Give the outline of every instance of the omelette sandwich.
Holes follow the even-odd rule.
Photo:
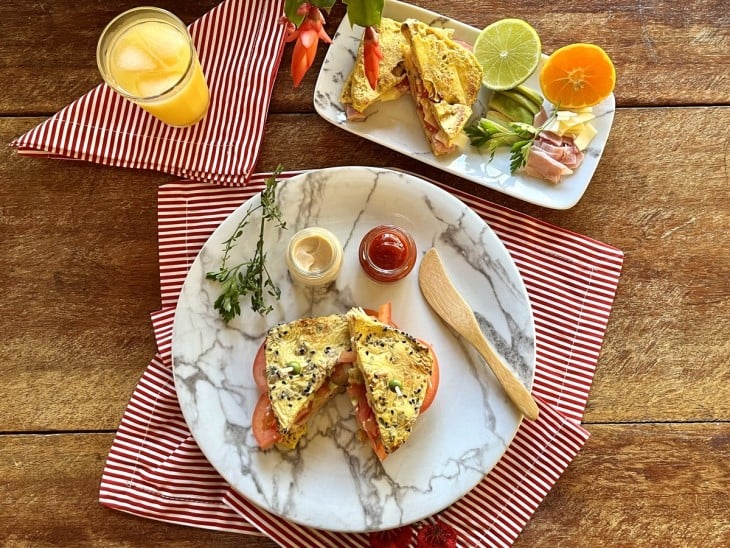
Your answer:
[[[450,153],[457,149],[456,141],[472,114],[472,106],[476,101],[481,86],[483,70],[473,53],[463,45],[453,39],[453,30],[432,27],[416,19],[406,19],[400,28],[408,46],[403,51],[405,66],[412,95],[416,103],[418,116],[433,154],[438,156]]]
[[[350,379],[347,391],[355,407],[356,417],[377,456],[382,460],[395,451],[408,439],[422,410],[435,367],[435,357],[429,346],[403,331],[389,324],[383,323],[365,313],[361,308],[353,308],[347,312],[356,366],[350,370]]]
[[[341,93],[340,101],[346,107],[347,117],[349,121],[360,121],[365,118],[364,111],[375,103],[397,99],[410,91],[405,70],[402,51],[405,44],[405,39],[401,31],[401,23],[382,16],[378,29],[380,49],[383,55],[379,63],[379,75],[375,90],[371,87],[365,72],[364,55],[364,41],[361,41],[353,69],[347,79]]]
[[[260,447],[266,448],[276,445],[282,449],[293,449],[306,432],[309,419],[335,395],[345,390],[351,363],[340,362],[340,356],[351,349],[350,334],[347,318],[342,313],[326,316],[301,319],[272,327],[267,334],[265,342],[265,364],[260,364],[265,373],[265,380],[256,382],[260,389],[265,388],[254,412],[255,426],[259,417],[258,428],[254,427],[254,434]]]

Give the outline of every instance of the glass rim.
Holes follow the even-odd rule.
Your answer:
[[[165,9],[152,6],[138,6],[125,11],[115,16],[103,29],[97,42],[96,55],[97,67],[105,83],[116,92],[128,99],[140,102],[150,102],[163,98],[192,76],[192,68],[197,59],[197,52],[191,36],[187,27],[181,19],[171,12]],[[158,94],[147,96],[141,96],[132,94],[117,84],[102,63],[102,58],[108,57],[104,50],[109,33],[131,16],[146,12],[153,16],[162,16],[161,21],[175,27],[179,27],[188,45],[191,55],[185,70],[179,79],[170,86]],[[170,19],[165,22],[164,18]]]

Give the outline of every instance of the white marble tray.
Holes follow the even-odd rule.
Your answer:
[[[585,159],[579,168],[556,185],[532,177],[509,174],[509,152],[499,151],[490,163],[488,154],[471,147],[467,137],[459,152],[443,157],[434,157],[423,134],[412,98],[407,96],[371,108],[365,122],[348,122],[343,107],[339,99],[344,82],[352,69],[363,30],[361,27],[351,27],[346,17],[339,27],[328,50],[316,83],[314,101],[315,110],[326,120],[342,129],[489,188],[540,206],[556,209],[567,209],[574,206],[584,194],[598,165],[611,129],[615,108],[615,99],[612,95],[594,108],[596,119],[591,122],[598,132],[585,152]],[[411,16],[434,26],[456,29],[454,37],[471,44],[475,42],[479,30],[433,12],[401,2],[390,0],[385,3],[383,15],[401,21]],[[488,97],[486,88],[482,88],[474,112],[474,119],[480,118],[485,111]],[[539,91],[539,68],[525,84]],[[485,24],[493,20],[486,18]]]
[[[465,494],[496,464],[516,432],[521,420],[480,358],[445,327],[422,298],[416,278],[421,255],[435,245],[464,296],[477,313],[485,333],[525,383],[531,387],[535,364],[534,323],[526,290],[515,265],[496,235],[471,209],[443,190],[413,175],[376,168],[344,167],[309,172],[279,183],[277,198],[289,229],[268,229],[265,236],[272,275],[282,289],[282,298],[266,318],[250,312],[247,302],[242,302],[243,315],[224,326],[212,304],[218,293],[218,285],[205,279],[205,273],[216,269],[222,255],[222,243],[258,196],[240,207],[214,232],[194,262],[184,284],[175,315],[172,344],[175,383],[183,414],[200,448],[219,473],[242,495],[270,512],[307,526],[338,531],[376,531],[413,522],[445,508]],[[419,420],[409,441],[381,465],[367,444],[358,440],[350,400],[343,394],[315,417],[308,435],[295,452],[259,451],[251,432],[251,417],[258,395],[251,373],[252,359],[270,325],[304,316],[343,312],[353,305],[375,308],[385,300],[393,303],[393,318],[402,328],[434,344],[441,366],[441,385],[433,405]],[[291,285],[283,258],[288,239],[300,228],[316,225],[331,229],[344,245],[344,268],[335,285],[325,291],[302,290]],[[364,275],[355,256],[360,239],[372,225],[393,222],[412,232],[419,250],[417,267],[405,280],[392,285],[378,285]],[[249,257],[257,237],[257,222],[246,228],[236,258]]]

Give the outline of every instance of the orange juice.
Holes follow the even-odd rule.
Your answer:
[[[97,56],[100,71],[106,82],[114,89],[164,122],[172,126],[189,126],[199,121],[207,111],[209,100],[209,91],[192,41],[183,23],[173,15],[168,12],[154,8],[137,8],[120,15],[108,25],[99,41]]]

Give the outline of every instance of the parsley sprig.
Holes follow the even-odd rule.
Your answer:
[[[557,115],[557,109],[555,109],[541,126],[537,127],[531,124],[520,122],[513,122],[503,125],[487,118],[483,118],[477,122],[465,128],[465,132],[470,139],[471,144],[478,148],[486,147],[491,154],[489,160],[491,162],[497,149],[504,147],[510,147],[510,173],[514,173],[526,165],[532,145],[541,132],[550,125]]]
[[[266,264],[267,254],[264,249],[264,230],[267,222],[271,222],[281,228],[286,229],[286,223],[281,219],[282,214],[276,202],[276,192],[277,178],[283,167],[279,166],[265,182],[265,187],[260,194],[260,204],[249,208],[229,238],[223,242],[224,252],[219,270],[206,273],[206,278],[221,283],[221,292],[213,305],[226,323],[241,313],[240,298],[250,295],[251,310],[266,316],[274,307],[266,304],[265,293],[279,300],[282,291],[272,280]],[[243,233],[243,229],[251,220],[252,214],[261,209],[261,214],[258,238],[253,255],[250,259],[233,266],[227,265],[232,250]]]

